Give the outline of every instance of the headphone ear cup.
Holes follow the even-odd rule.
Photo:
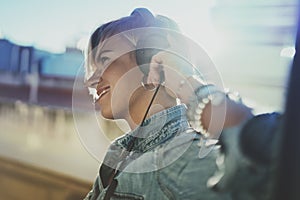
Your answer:
[[[136,60],[138,65],[140,69],[146,77],[149,73],[150,63],[153,56],[159,52],[159,50],[158,49],[150,48],[145,48],[141,49],[137,49],[135,53],[136,53]]]
[[[141,38],[137,41],[136,49],[135,53],[136,57],[136,61],[139,66],[140,70],[143,72],[145,76],[148,76],[149,72],[150,65],[152,57],[158,53],[159,52],[169,47],[169,46],[166,35],[155,33],[154,35],[154,33],[150,35],[145,35],[145,37]],[[163,76],[160,78],[164,80]]]

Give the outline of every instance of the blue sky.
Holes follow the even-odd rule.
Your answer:
[[[296,7],[287,6],[299,4],[297,0],[269,0],[265,1],[259,0],[246,1],[234,0],[215,0],[220,8],[225,4],[250,4],[249,8],[237,9],[233,6],[232,10],[219,13],[219,28],[211,21],[210,9],[213,5],[214,0],[94,0],[0,0],[0,32],[3,37],[22,45],[32,45],[38,48],[55,52],[63,52],[66,46],[76,44],[82,37],[86,37],[102,23],[118,18],[129,15],[135,7],[147,7],[155,14],[159,14],[167,16],[178,22],[184,34],[195,41],[207,50],[209,55],[213,57],[216,65],[222,74],[225,83],[241,92],[242,96],[250,97],[266,105],[274,107],[280,107],[284,88],[277,85],[284,85],[286,75],[293,55],[294,33],[285,32],[284,28],[288,26],[294,26],[296,21]],[[282,45],[253,45],[252,41],[273,42],[282,42]],[[257,83],[276,86],[272,89],[262,87],[259,94]],[[232,45],[231,39],[247,41],[239,46]],[[249,31],[253,25],[259,29]],[[280,29],[267,29],[273,26]],[[228,23],[234,25],[234,27],[229,27]],[[243,85],[236,83],[245,83]]]
[[[212,0],[201,0],[201,4],[199,0],[192,0],[188,2],[181,0],[147,0],[59,0],[0,0],[0,32],[3,37],[11,40],[19,44],[26,45],[33,45],[39,48],[58,52],[63,50],[66,45],[72,45],[82,37],[87,35],[99,25],[110,20],[118,18],[129,14],[135,7],[146,7],[156,14],[161,14],[170,17],[179,23],[184,33],[188,36],[200,43],[205,43],[209,46],[208,38],[212,41],[214,41],[212,28],[209,19],[209,10]]]

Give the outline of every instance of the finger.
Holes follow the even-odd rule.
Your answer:
[[[149,84],[154,84],[156,85],[160,83],[160,72],[159,67],[157,63],[151,63],[150,66],[149,72],[147,80],[148,85]]]
[[[154,55],[151,60],[149,72],[147,80],[148,85],[149,84],[154,84],[156,85],[160,83],[161,79],[160,74],[162,70],[162,65],[161,67],[162,62],[160,57],[158,55]]]

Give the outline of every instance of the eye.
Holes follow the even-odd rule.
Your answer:
[[[96,60],[97,68],[101,68],[103,69],[109,65],[114,57],[114,55],[112,51],[113,50],[103,50],[100,54],[96,56]]]
[[[106,65],[110,60],[110,58],[106,56],[102,56],[101,58],[100,56],[100,62],[102,65]]]

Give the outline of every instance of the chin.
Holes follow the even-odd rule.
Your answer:
[[[97,105],[96,103],[99,112],[103,118],[107,119],[111,118],[112,114],[110,113],[112,113],[110,108],[106,106],[101,105],[98,103]]]
[[[113,120],[114,118],[111,112],[106,112],[106,111],[101,109],[101,116],[106,119]]]

